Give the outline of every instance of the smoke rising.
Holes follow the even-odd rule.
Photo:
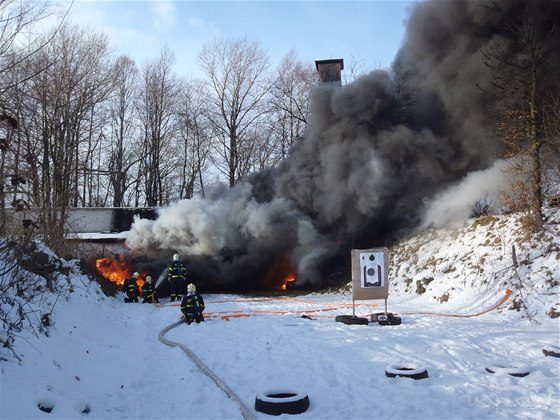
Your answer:
[[[421,229],[429,227],[442,227],[463,221],[469,217],[472,213],[476,203],[482,199],[488,200],[493,203],[500,203],[502,194],[507,194],[511,183],[508,179],[508,163],[502,160],[497,160],[490,168],[483,170],[469,173],[463,180],[437,195],[427,206]]]
[[[344,87],[324,85],[316,88],[312,96],[312,115],[306,136],[291,152],[289,158],[276,168],[257,174],[231,190],[209,199],[195,198],[161,209],[157,221],[136,220],[126,243],[133,252],[155,258],[169,258],[175,250],[190,261],[194,277],[204,282],[220,285],[234,284],[241,288],[255,288],[281,284],[283,276],[295,270],[299,283],[321,283],[329,275],[327,262],[349,260],[349,249],[386,245],[409,230],[427,223],[445,223],[450,212],[459,217],[469,217],[464,208],[489,193],[476,185],[493,185],[496,194],[502,185],[498,165],[490,169],[498,150],[498,143],[493,136],[489,110],[495,106],[494,98],[487,93],[492,77],[482,54],[488,48],[508,48],[513,40],[502,35],[505,20],[523,12],[519,2],[502,1],[498,10],[493,2],[458,1],[430,1],[419,3],[411,12],[404,43],[389,71],[376,71]],[[544,7],[559,9],[553,2],[541,2]]]

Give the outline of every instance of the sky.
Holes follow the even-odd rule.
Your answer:
[[[175,53],[177,70],[180,75],[195,77],[200,76],[197,64],[198,54],[203,46],[214,40],[247,37],[249,41],[258,43],[268,54],[274,67],[293,49],[298,58],[313,65],[315,60],[343,58],[346,70],[355,65],[361,72],[378,68],[388,68],[402,43],[409,8],[416,2],[396,0],[335,1],[198,1],[74,0],[68,18],[70,22],[99,29],[107,34],[117,53],[130,55],[139,65],[158,56],[164,47],[168,47]],[[53,0],[62,10],[71,3],[66,0]]]
[[[13,344],[20,361],[4,346],[0,347],[0,419],[25,419],[271,419],[269,415],[255,410],[255,401],[272,394],[294,394],[294,398],[309,398],[309,406],[297,419],[419,419],[423,420],[476,419],[556,419],[560,417],[560,358],[544,354],[560,354],[559,319],[546,316],[552,305],[558,305],[559,263],[557,259],[559,210],[551,211],[544,240],[525,243],[519,250],[519,279],[525,282],[524,289],[517,288],[509,259],[501,259],[503,245],[492,245],[492,236],[500,234],[504,243],[518,239],[518,215],[500,216],[485,224],[470,220],[451,236],[449,229],[431,231],[429,236],[415,237],[399,246],[415,249],[416,265],[401,252],[390,272],[388,311],[401,317],[402,325],[382,326],[373,321],[365,325],[348,325],[336,321],[336,316],[353,314],[365,319],[383,310],[383,300],[356,300],[353,309],[350,291],[284,296],[254,296],[227,294],[207,294],[199,288],[206,302],[205,321],[199,324],[180,323],[180,309],[163,296],[160,305],[123,303],[123,294],[110,297],[102,294],[99,284],[80,272],[76,260],[63,263],[57,279],[64,287],[61,293],[42,293],[26,306],[31,318],[44,314],[51,316],[47,335],[27,326],[17,333]],[[406,277],[416,280],[424,277],[431,266],[433,278],[422,295],[408,289]],[[404,377],[389,378],[386,372],[406,372],[427,372],[428,378],[416,380]],[[522,298],[527,308],[512,311],[513,304]],[[434,298],[448,292],[450,299],[442,303]],[[15,290],[9,289],[7,294],[16,300]],[[447,242],[443,245],[436,239],[439,234]],[[506,290],[509,286],[514,291],[508,298]],[[441,270],[451,263],[453,270]],[[285,413],[280,419],[294,419]],[[235,395],[227,397],[224,388]]]

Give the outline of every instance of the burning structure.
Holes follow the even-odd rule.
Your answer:
[[[489,51],[508,52],[510,59],[523,57],[517,32],[503,29],[522,24],[528,6],[543,22],[542,31],[549,30],[557,21],[559,4],[552,1],[521,2],[517,1],[458,1],[449,2],[427,1],[416,4],[411,13],[404,42],[389,71],[375,71],[342,88],[333,83],[317,86],[312,98],[312,117],[305,137],[279,166],[254,175],[249,179],[224,193],[185,200],[160,210],[156,220],[136,219],[126,241],[132,255],[153,261],[166,261],[177,251],[190,263],[192,279],[218,288],[253,289],[257,288],[282,289],[289,279],[296,279],[297,284],[323,284],[336,267],[345,266],[349,272],[350,249],[389,245],[392,240],[425,222],[426,213],[436,220],[438,216],[431,209],[436,199],[475,172],[494,177],[491,183],[479,177],[477,183],[457,205],[471,206],[480,198],[501,192],[500,171],[490,171],[500,146],[493,136],[491,112],[499,106],[491,92],[493,79],[502,76],[500,68],[489,69],[485,59]],[[559,66],[558,41],[557,37],[548,41],[555,53],[548,58],[553,62],[540,78],[545,85]]]

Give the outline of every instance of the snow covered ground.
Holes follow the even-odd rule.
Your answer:
[[[556,419],[560,417],[560,358],[544,356],[543,349],[560,346],[559,319],[546,315],[558,303],[559,248],[521,249],[519,277],[524,283],[531,278],[531,287],[519,288],[510,267],[510,258],[504,255],[509,243],[487,252],[502,252],[502,262],[495,256],[493,262],[471,243],[491,234],[479,224],[473,229],[469,224],[452,245],[438,246],[426,239],[412,238],[394,253],[388,311],[402,315],[402,326],[348,325],[335,321],[334,316],[353,313],[350,292],[288,296],[284,299],[250,296],[205,295],[207,320],[202,324],[180,325],[162,335],[167,340],[185,345],[233,391],[258,420],[271,417],[254,409],[255,397],[274,389],[309,395],[310,407],[297,417],[313,419],[527,419]],[[124,304],[121,296],[107,298],[89,278],[75,272],[69,276],[73,292],[58,298],[46,335],[27,329],[18,334],[14,345],[20,361],[7,349],[0,348],[1,388],[0,419],[139,419],[243,419],[241,409],[178,347],[171,347],[158,340],[161,330],[179,320],[180,309],[164,301],[163,307],[146,304]],[[427,379],[389,378],[384,374],[388,365],[399,364],[428,369]],[[364,316],[383,310],[383,301],[356,301],[356,315]],[[502,373],[488,373],[486,367],[515,367],[530,373],[523,378]],[[404,250],[414,246],[418,268],[405,263]],[[500,307],[478,316],[501,301],[508,287],[514,292]],[[54,302],[57,296],[43,296],[36,308]],[[514,302],[523,300],[527,308],[516,311]],[[438,260],[444,252],[448,261],[425,263],[431,258]],[[469,257],[478,261],[477,275],[471,266]],[[513,234],[504,224],[502,238]],[[471,245],[461,242],[466,236]],[[448,291],[449,299],[440,299]],[[279,418],[293,418],[285,413]],[[431,256],[424,253],[430,247]],[[552,243],[544,238],[542,244]]]
[[[402,315],[403,324],[399,326],[347,325],[333,321],[336,314],[351,314],[348,295],[300,295],[294,300],[261,300],[237,296],[207,295],[207,314],[219,312],[252,315],[227,320],[213,317],[198,325],[181,325],[169,331],[164,338],[185,344],[252,409],[257,395],[273,388],[308,394],[311,407],[299,417],[332,419],[389,418],[445,419],[454,418],[521,418],[552,419],[560,416],[560,359],[543,355],[543,347],[559,344],[558,321],[542,319],[539,324],[510,322],[495,318],[491,312],[480,317],[462,318],[413,314]],[[26,336],[17,346],[23,360],[20,364],[6,353],[2,366],[1,418],[136,418],[159,419],[200,418],[219,419],[242,418],[240,410],[178,347],[169,347],[158,341],[158,334],[166,326],[178,320],[179,310],[176,306],[157,307],[149,304],[129,304],[98,294],[96,285],[80,279],[70,300],[59,306],[49,336]],[[387,378],[385,367],[402,361],[427,369],[430,378],[416,381],[406,378]],[[524,378],[487,373],[485,367],[496,366],[526,366],[530,374]],[[433,307],[416,305],[397,297],[388,308],[394,312],[433,311]],[[480,310],[476,297],[456,310],[447,307],[447,312],[469,314]],[[356,306],[357,314],[364,315],[381,309],[361,304]],[[38,409],[39,404],[53,409],[49,414]],[[269,416],[252,410],[258,419]]]

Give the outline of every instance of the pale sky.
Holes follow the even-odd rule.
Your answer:
[[[344,1],[258,1],[122,0],[75,0],[67,18],[73,23],[96,28],[107,34],[116,53],[130,55],[140,66],[147,61],[158,57],[163,48],[167,46],[175,53],[177,74],[184,76],[197,76],[198,69],[197,58],[202,46],[216,39],[247,37],[249,41],[258,43],[269,55],[271,63],[275,67],[292,48],[300,60],[314,64],[315,60],[343,58],[347,71],[352,63],[358,63],[363,70],[388,67],[397,53],[403,39],[408,12],[415,1],[394,0]],[[57,4],[69,6],[70,2],[66,0],[54,0]]]

